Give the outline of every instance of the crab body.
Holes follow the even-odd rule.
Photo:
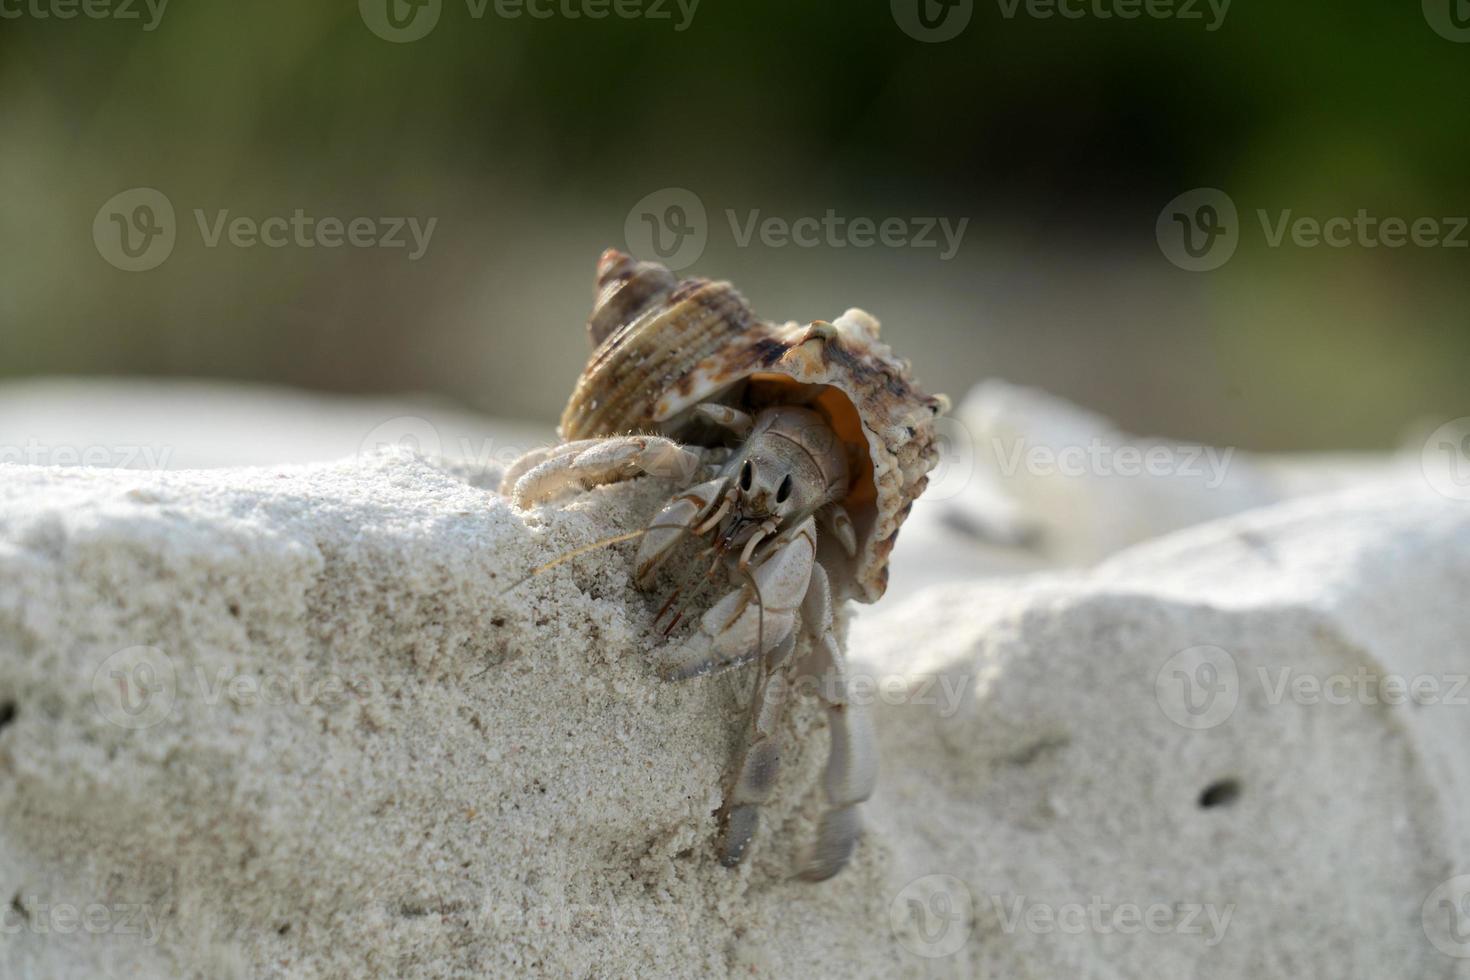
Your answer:
[[[892,542],[938,456],[934,422],[947,403],[919,391],[879,337],[876,320],[854,309],[832,323],[774,324],[757,318],[729,283],[676,279],[666,268],[609,250],[598,265],[598,301],[588,325],[595,350],[568,403],[559,429],[564,442],[518,460],[505,479],[518,506],[532,506],[573,485],[584,487],[644,473],[673,477],[680,487],[643,532],[635,561],[635,581],[643,589],[655,589],[661,570],[689,537],[706,542],[707,578],[725,569],[733,588],[702,614],[695,628],[661,652],[660,672],[666,679],[684,679],[755,663],[759,675],[746,741],[722,806],[721,860],[732,867],[744,858],[778,770],[776,737],[793,675],[817,674],[832,736],[824,783],[828,803],[804,878],[827,879],[845,865],[861,833],[858,805],[871,793],[876,775],[876,745],[866,711],[849,697],[847,670],[835,629],[835,606],[848,597],[873,602],[884,592]],[[669,637],[681,620],[689,581],[664,602],[656,621]]]

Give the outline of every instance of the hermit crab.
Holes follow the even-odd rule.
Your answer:
[[[829,721],[830,749],[823,783],[828,803],[803,878],[825,880],[845,866],[862,831],[858,807],[871,793],[876,775],[876,743],[865,707],[852,699],[834,610],[849,598],[872,603],[884,593],[894,538],[938,459],[935,419],[947,409],[945,397],[925,395],[910,378],[909,366],[880,341],[877,320],[854,308],[832,322],[778,324],[759,319],[729,282],[676,278],[667,268],[609,249],[597,265],[597,300],[587,326],[594,349],[560,420],[561,443],[526,454],[508,470],[503,483],[517,507],[528,508],[563,492],[649,473],[674,478],[679,489],[645,529],[616,539],[639,538],[633,577],[641,589],[656,588],[660,569],[690,536],[708,540],[709,577],[725,569],[732,589],[703,613],[696,627],[661,651],[660,674],[679,680],[755,663],[758,673],[747,738],[721,807],[721,861],[732,867],[744,858],[778,771],[777,737],[785,696],[796,676],[816,676]],[[681,618],[680,588],[667,598],[656,619],[669,637]]]

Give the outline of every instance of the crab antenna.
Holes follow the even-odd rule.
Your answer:
[[[609,537],[576,548],[532,569],[529,573],[506,588],[500,594],[505,595],[536,576],[576,557],[594,550],[640,537],[653,530],[666,529],[676,529],[688,534],[689,530],[685,525],[669,524],[652,524],[642,529]]]
[[[667,611],[674,605],[674,601],[682,596],[682,600],[674,610],[674,615],[662,632],[665,637],[669,636],[682,618],[695,594],[692,586],[698,575],[698,568],[692,568],[684,577],[654,621],[655,627]],[[712,578],[719,566],[723,553],[716,555],[704,577],[708,579]],[[702,551],[698,557],[702,557],[716,549],[714,544]]]
[[[764,651],[763,647],[764,627],[764,602],[757,582],[753,574],[746,568],[741,568],[740,571],[753,591],[756,599],[758,615],[758,623],[756,653],[757,657],[763,664],[762,671],[764,671]]]
[[[535,567],[526,575],[503,590],[501,595],[505,595],[536,576],[578,556],[594,550],[640,537],[654,528],[650,527],[602,539],[571,550],[541,565]]]
[[[768,535],[774,532],[776,528],[774,521],[768,520],[761,525],[747,542],[739,560],[739,566],[742,570],[748,567],[751,558],[757,545]]]

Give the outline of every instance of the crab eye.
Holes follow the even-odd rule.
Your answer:
[[[743,465],[740,474],[740,489],[743,491],[750,491],[753,479],[753,468],[751,462],[747,460]]]
[[[776,500],[777,503],[784,503],[790,496],[792,489],[792,476],[789,474],[784,477],[777,491]]]

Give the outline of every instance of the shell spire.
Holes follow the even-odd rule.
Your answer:
[[[591,346],[595,348],[620,326],[633,320],[645,310],[661,301],[677,285],[677,279],[669,269],[656,263],[640,262],[623,252],[609,247],[602,255],[598,263],[596,277],[596,299],[587,326]]]

